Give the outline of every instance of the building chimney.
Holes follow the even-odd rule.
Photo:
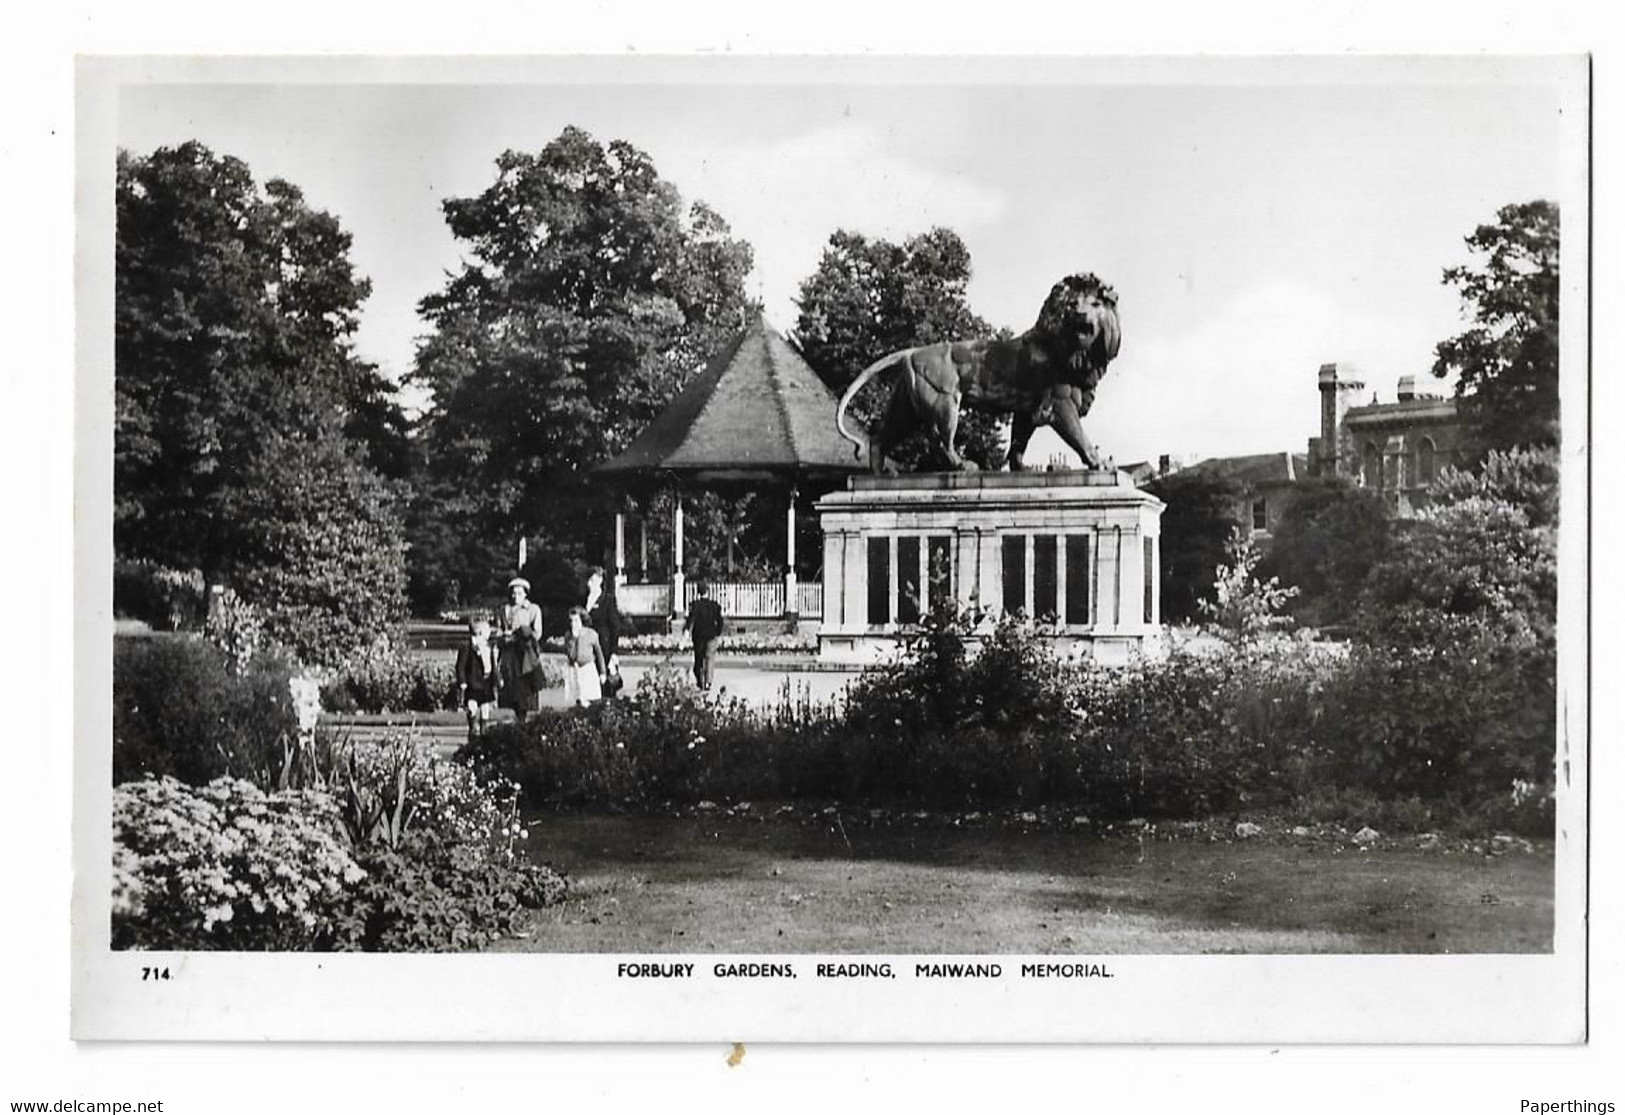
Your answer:
[[[1322,475],[1333,475],[1359,467],[1352,455],[1352,450],[1340,433],[1344,416],[1364,386],[1363,378],[1356,367],[1348,363],[1328,363],[1320,366],[1318,374],[1319,389],[1321,394],[1321,432],[1320,443],[1321,459],[1314,471]]]
[[[1165,476],[1169,474],[1171,465],[1170,455],[1165,453],[1158,456],[1158,476]]]

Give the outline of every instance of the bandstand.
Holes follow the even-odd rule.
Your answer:
[[[820,495],[868,467],[835,430],[836,396],[785,340],[758,316],[740,331],[625,451],[594,471],[617,493],[613,558],[620,609],[630,616],[669,618],[684,615],[695,588],[685,573],[683,491],[705,490],[732,493],[778,494],[785,508],[785,543],[782,579],[763,582],[709,581],[710,589],[730,620],[778,620],[816,623],[824,610],[822,581],[798,577],[797,518]],[[629,578],[628,510],[648,505],[650,495],[663,487],[678,491],[673,513],[669,579],[648,579],[647,531],[640,528],[636,541],[638,578]]]

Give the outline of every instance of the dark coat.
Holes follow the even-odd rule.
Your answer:
[[[488,694],[494,695],[498,686],[499,655],[495,647],[491,648],[488,657],[490,665],[489,669],[484,668],[473,646],[466,643],[458,648],[454,669],[455,681],[457,685]]]
[[[626,621],[619,610],[613,595],[603,595],[587,616],[587,625],[597,633],[603,653],[606,658],[618,654],[618,645],[620,637],[626,627]]]
[[[686,628],[694,642],[707,642],[720,636],[724,629],[724,621],[721,607],[716,601],[708,597],[697,597],[691,604],[687,615]]]

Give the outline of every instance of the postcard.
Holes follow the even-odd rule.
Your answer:
[[[1586,1040],[1589,663],[1589,66],[1584,56],[970,57],[565,55],[528,57],[84,57],[78,70],[74,1037],[93,1040],[1453,1043],[1569,1044]]]

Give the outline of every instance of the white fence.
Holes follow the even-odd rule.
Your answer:
[[[769,582],[707,582],[711,597],[718,602],[726,616],[737,618],[777,618],[786,614],[786,587],[783,581]],[[621,611],[630,616],[663,616],[672,614],[672,586],[668,584],[627,585],[617,589],[617,601]],[[797,583],[795,595],[796,611],[803,617],[813,618],[822,617],[822,586],[820,582]],[[687,607],[697,595],[694,580],[686,582],[682,611],[686,612]]]
[[[619,587],[616,591],[617,604],[622,612],[630,616],[669,616],[672,612],[671,607],[672,587],[668,584],[647,584],[635,585],[628,584]]]
[[[765,618],[781,616],[785,613],[785,584],[781,582],[707,582],[710,595],[721,607],[725,616],[745,618]],[[685,584],[684,609],[697,597],[696,582],[690,581]]]

